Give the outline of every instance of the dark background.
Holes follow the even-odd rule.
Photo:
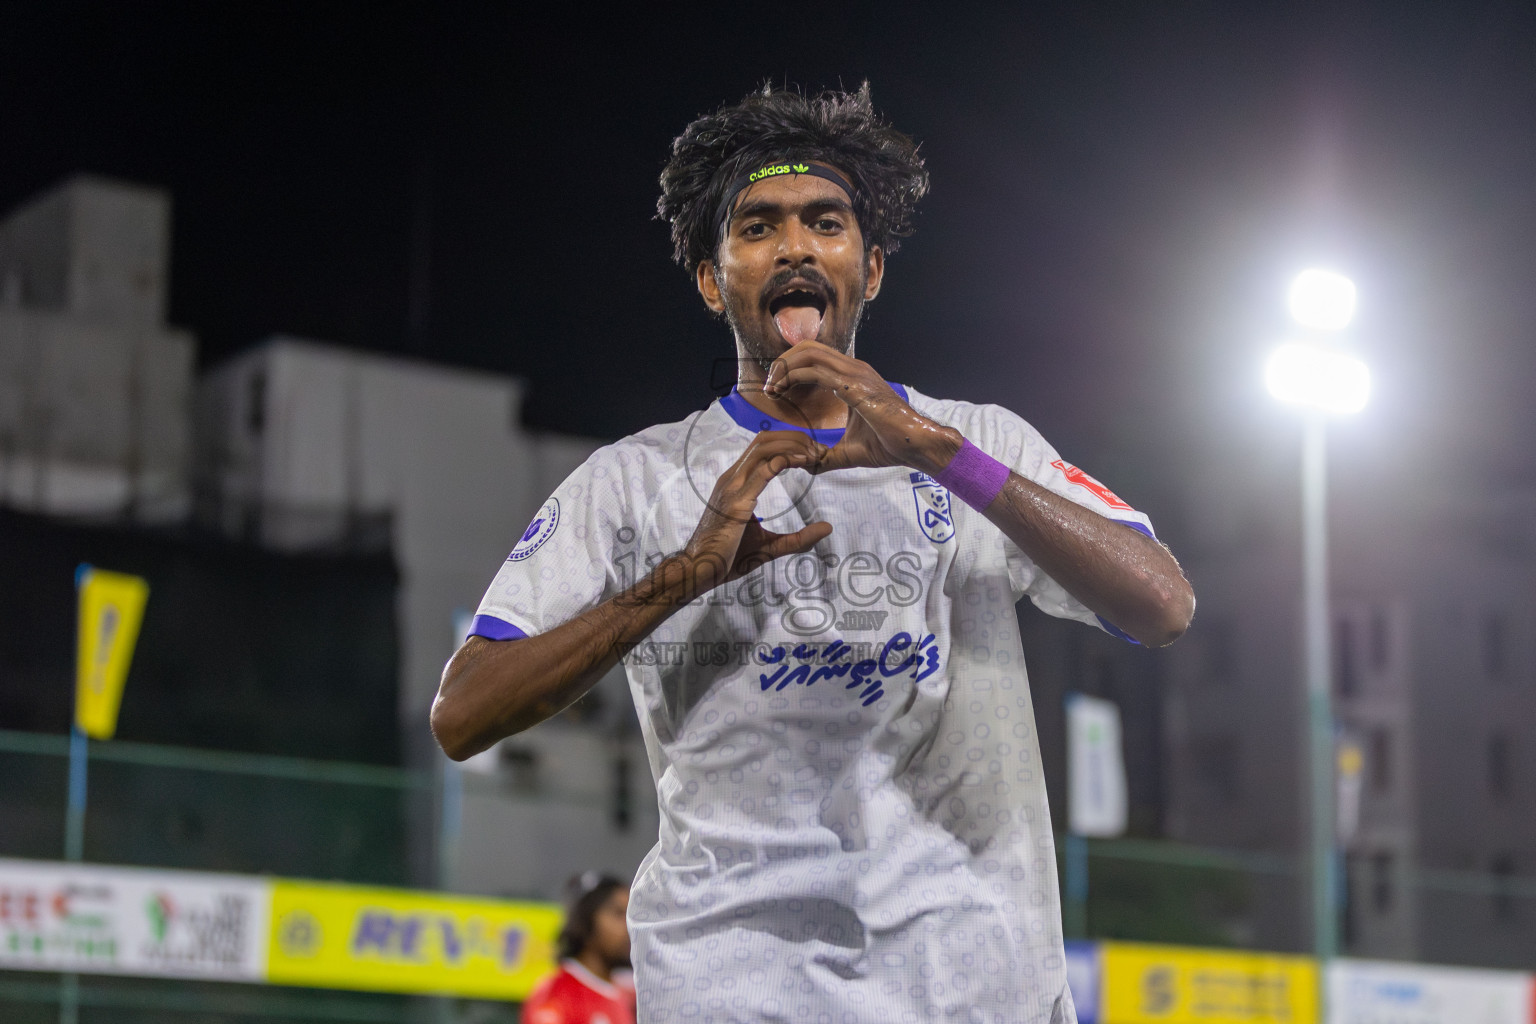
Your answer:
[[[632,5],[626,15],[581,5],[32,3],[5,5],[0,44],[0,208],[83,169],[167,187],[175,201],[172,319],[197,331],[206,365],[276,332],[528,376],[530,425],[609,438],[684,415],[709,401],[709,359],[730,352],[723,327],[709,319],[670,254],[665,226],[653,219],[657,175],[671,139],[690,118],[768,79],[811,87],[872,81],[878,107],[925,146],[934,189],[862,335],[859,353],[888,376],[935,395],[1005,403],[1031,420],[1062,450],[1137,500],[1146,480],[1173,467],[1196,471],[1209,445],[1240,449],[1291,426],[1262,394],[1261,358],[1284,329],[1283,290],[1293,271],[1316,261],[1350,271],[1363,294],[1354,339],[1375,370],[1378,394],[1367,414],[1338,433],[1340,447],[1480,481],[1532,478],[1536,236],[1536,18],[1529,4],[1418,4],[1395,2],[1262,5],[784,4]]]
[[[1151,512],[1177,552],[1203,540],[1177,513],[1191,479],[1210,474],[1295,502],[1296,419],[1262,393],[1261,360],[1285,331],[1284,288],[1296,269],[1320,261],[1358,280],[1362,307],[1349,339],[1373,366],[1377,392],[1366,412],[1331,429],[1338,492],[1403,497],[1421,485],[1535,484],[1536,282],[1536,6],[1389,3],[1146,5],[779,4],[635,7],[627,14],[506,4],[98,3],[4,4],[0,46],[0,210],[80,170],[162,185],[175,197],[171,319],[197,331],[205,366],[277,332],[529,377],[529,425],[608,438],[686,415],[709,401],[712,359],[732,353],[724,327],[707,316],[654,214],[657,176],[672,137],[693,117],[768,80],[813,88],[870,80],[880,109],[923,143],[934,187],[860,338],[859,354],[890,377],[935,395],[1001,402],[1032,420],[1059,449]]]
[[[0,590],[0,728],[67,734],[73,709],[75,568],[83,562],[152,579],[154,588],[135,648],[117,734],[120,738],[174,745],[390,764],[399,763],[398,662],[395,615],[397,569],[388,553],[280,554],[194,529],[150,530],[128,525],[77,524],[0,509],[0,578],[11,583]]]

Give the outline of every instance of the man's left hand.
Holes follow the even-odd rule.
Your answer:
[[[959,432],[919,414],[868,364],[813,340],[796,344],[773,364],[764,383],[764,393],[779,400],[799,389],[828,388],[849,407],[845,436],[814,469],[818,473],[840,469],[906,466],[932,475],[944,468],[962,446],[963,438]]]

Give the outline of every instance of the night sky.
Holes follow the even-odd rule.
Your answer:
[[[1340,448],[1411,470],[1436,459],[1469,479],[1536,483],[1536,345],[1536,21],[1530,5],[1406,4],[1092,5],[834,4],[631,5],[628,17],[587,5],[319,4],[39,4],[7,4],[0,19],[0,206],[7,208],[76,170],[164,186],[175,196],[172,320],[197,332],[204,366],[279,332],[527,377],[530,425],[610,438],[686,414],[710,400],[710,359],[731,353],[724,327],[707,316],[654,217],[657,175],[671,139],[690,118],[769,79],[814,88],[869,79],[882,112],[923,143],[934,188],[861,333],[859,353],[888,376],[939,396],[1001,402],[1033,421],[1069,458],[1091,467],[1189,465],[1210,451],[1239,451],[1289,429],[1262,391],[1261,358],[1285,331],[1284,288],[1293,271],[1317,261],[1352,273],[1363,299],[1353,338],[1376,372],[1378,398],[1340,438]]]

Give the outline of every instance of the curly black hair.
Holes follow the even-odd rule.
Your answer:
[[[701,261],[713,258],[720,240],[716,213],[728,184],[754,165],[791,157],[829,164],[850,177],[855,187],[853,203],[866,248],[878,244],[887,254],[896,252],[900,240],[912,234],[916,205],[929,189],[929,177],[917,144],[874,113],[867,80],[855,93],[829,90],[810,97],[794,89],[775,89],[769,84],[733,104],[694,120],[673,142],[671,155],[661,174],[657,217],[670,223],[675,260],[691,273]]]

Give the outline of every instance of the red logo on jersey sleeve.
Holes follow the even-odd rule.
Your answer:
[[[1121,499],[1101,483],[1075,466],[1058,459],[1050,464],[1062,472],[1069,482],[1082,486],[1089,490],[1110,507],[1119,510],[1134,511],[1133,507]]]

